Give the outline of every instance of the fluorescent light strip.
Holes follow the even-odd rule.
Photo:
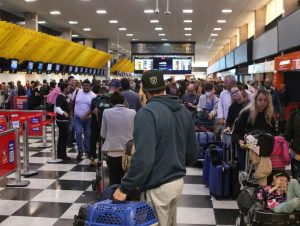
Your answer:
[[[83,31],[91,31],[91,28],[83,28]]]
[[[164,29],[161,27],[156,27],[155,30],[160,31]]]
[[[122,31],[126,31],[128,29],[126,28],[119,28],[118,30]]]
[[[185,9],[181,12],[188,14],[194,13],[193,12],[193,10],[191,9]]]
[[[193,29],[189,27],[190,28],[184,28],[185,31],[191,31]]]
[[[150,9],[148,9],[143,11],[145,12],[143,13],[148,14],[153,14],[154,12],[154,10]]]
[[[107,11],[105,10],[97,10],[96,13],[99,14],[107,14]]]
[[[224,9],[223,8],[222,13],[232,13],[232,10],[230,9]]]
[[[76,21],[70,21],[67,23],[72,24],[78,24],[78,22]]]
[[[110,20],[109,23],[116,24],[119,22],[116,20]]]
[[[226,20],[217,20],[217,23],[226,23]]]
[[[163,39],[165,38],[161,39],[161,41],[167,41],[169,39]]]
[[[221,31],[223,29],[221,28],[215,28],[212,30],[217,31]]]
[[[46,21],[38,21],[38,24],[46,24]]]
[[[138,41],[138,39],[134,38],[133,37],[132,41]]]
[[[211,36],[214,37],[218,36],[218,34],[212,33]]]
[[[78,37],[80,36],[75,34],[71,36],[73,37],[76,38],[74,37]]]
[[[182,21],[185,23],[192,23],[192,20],[186,20]]]
[[[62,13],[59,11],[50,11],[50,14],[53,15],[60,15]]]
[[[130,36],[129,37],[133,36],[133,34],[126,34],[126,36]]]
[[[150,23],[159,23],[159,20],[150,20]]]
[[[165,36],[165,34],[163,33],[159,34],[157,35],[159,36]]]
[[[37,0],[23,0],[26,2],[35,2]]]
[[[192,34],[188,33],[189,34],[185,34],[185,36],[192,36]]]

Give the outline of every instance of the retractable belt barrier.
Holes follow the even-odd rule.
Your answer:
[[[0,154],[1,152],[0,159],[1,162],[0,167],[0,177],[3,177],[15,172],[15,179],[8,182],[7,182],[6,186],[9,187],[25,187],[31,182],[26,180],[21,180],[21,169],[20,152],[19,131],[18,129],[12,129],[4,132],[0,133],[1,140],[0,145]]]

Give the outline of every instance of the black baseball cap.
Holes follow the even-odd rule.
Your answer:
[[[160,71],[150,70],[152,71],[148,71],[143,74],[142,77],[141,82],[142,80],[142,85],[143,91],[156,91],[164,89],[166,87],[164,82],[163,73]]]

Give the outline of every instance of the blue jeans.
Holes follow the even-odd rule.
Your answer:
[[[89,152],[89,145],[90,127],[90,123],[91,119],[89,118],[83,121],[77,116],[74,116],[74,123],[76,135],[76,142],[78,150],[78,154],[82,154],[83,148],[84,146],[84,150],[87,152]],[[84,134],[84,143],[83,145],[82,138],[82,131]]]

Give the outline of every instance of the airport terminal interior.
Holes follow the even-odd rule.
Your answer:
[[[153,102],[147,103],[150,98],[147,86],[155,88],[159,83],[159,76],[155,74],[149,81],[143,80],[149,71],[163,75],[163,92],[180,100],[180,106],[189,112],[187,118],[193,121],[194,144],[191,150],[196,150],[196,156],[192,164],[187,165],[183,188],[175,211],[176,222],[169,226],[300,225],[300,213],[289,213],[268,218],[252,209],[246,213],[242,212],[237,200],[243,189],[257,182],[257,186],[264,186],[254,170],[249,170],[251,163],[247,154],[241,157],[238,152],[255,153],[261,161],[266,158],[271,165],[269,176],[280,177],[278,169],[283,170],[291,177],[300,181],[300,149],[297,145],[300,134],[296,127],[300,124],[300,114],[293,114],[300,102],[300,0],[0,0],[0,225],[9,226],[151,225],[147,224],[126,224],[100,223],[100,217],[94,222],[87,212],[82,224],[78,224],[74,218],[82,206],[97,201],[101,192],[111,184],[113,166],[106,161],[123,157],[129,140],[147,134],[135,135],[138,128],[129,114],[142,115]],[[272,152],[279,136],[289,147],[279,146],[285,159],[283,165],[275,166],[272,157],[263,155],[261,149],[257,152],[250,141],[245,138],[246,145],[239,139],[235,142],[230,132],[245,135],[245,125],[238,121],[245,109],[259,109],[259,96],[268,96],[268,115],[262,117],[266,127],[273,125]],[[101,154],[103,161],[99,159],[101,144],[106,148],[108,138],[105,134],[110,122],[116,135],[121,129],[128,138],[125,143],[115,138],[111,140],[124,146]],[[127,109],[119,128],[111,120],[106,122],[104,113],[123,104]],[[158,143],[177,132],[165,129]],[[237,112],[230,125],[228,118],[234,104]],[[253,172],[254,182],[247,177],[247,186],[241,177]],[[102,95],[108,98],[105,107],[97,98]],[[299,124],[290,119],[291,115],[299,118]],[[219,167],[220,175],[214,175],[213,169]],[[262,111],[257,110],[255,116],[267,111],[265,106]],[[262,145],[258,137],[254,145]],[[162,180],[155,188],[167,183]],[[217,150],[220,146],[223,150],[221,156]],[[273,215],[271,209],[270,205],[265,208]],[[287,128],[295,128],[293,135]],[[132,99],[137,96],[137,102],[132,104]],[[98,117],[102,110],[102,122]],[[90,150],[95,149],[95,156]],[[230,136],[229,145],[226,138]],[[162,133],[156,129],[157,135]],[[81,113],[87,109],[87,114]],[[213,162],[218,157],[218,163]]]

